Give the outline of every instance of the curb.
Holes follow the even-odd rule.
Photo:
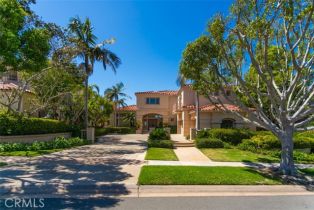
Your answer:
[[[267,196],[310,195],[314,196],[314,189],[308,189],[304,186],[296,185],[223,185],[140,185],[140,186],[132,184],[128,185],[121,183],[111,183],[113,184],[87,185],[69,185],[65,184],[57,186],[47,185],[33,186],[24,190],[20,188],[15,188],[8,189],[0,194],[0,198],[16,197],[45,198],[77,198],[100,197],[133,197],[137,198],[144,197],[183,197],[226,196]],[[51,189],[57,189],[58,191],[53,190]]]
[[[145,185],[139,187],[139,197],[168,197],[207,196],[268,196],[291,195],[314,195],[314,190],[307,189],[305,186],[295,185],[274,185],[270,186],[266,185],[206,185],[177,185],[171,186],[149,185]]]

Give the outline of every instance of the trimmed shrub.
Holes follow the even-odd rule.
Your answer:
[[[199,131],[197,131],[197,133],[196,137],[200,139],[202,138],[206,138],[210,137],[210,133],[208,132],[211,130],[207,129],[203,129]]]
[[[247,150],[255,152],[259,149],[269,150],[274,149],[281,149],[281,144],[277,137],[273,135],[268,133],[263,133],[266,135],[260,135],[260,132],[258,135],[254,136],[250,139],[243,140],[243,142],[237,146],[241,149],[243,150]],[[311,148],[313,140],[313,139],[297,136],[295,137],[294,138],[294,148],[296,149],[300,149]]]
[[[294,148],[296,149],[300,149],[311,148],[311,143],[312,139],[304,138],[295,138],[294,141]]]
[[[0,135],[22,135],[41,134],[56,133],[69,132],[73,132],[74,137],[75,136],[80,135],[80,131],[79,127],[68,125],[63,122],[56,120],[40,118],[32,118],[22,117],[20,116],[18,117],[6,114],[0,113]]]
[[[236,145],[242,142],[243,139],[247,139],[252,137],[254,134],[255,133],[251,131],[246,129],[232,129],[214,128],[216,129],[212,129],[208,130],[208,135],[214,138],[217,138],[223,141],[233,145]],[[206,135],[206,131],[205,134],[203,135]]]
[[[204,138],[198,139],[196,141],[196,146],[199,148],[223,148],[224,146],[224,142],[222,140],[215,138],[211,138],[212,137],[208,138]]]
[[[301,132],[296,134],[295,136],[295,140],[300,140],[307,141],[310,145],[311,151],[313,154],[314,150],[314,132],[312,131],[307,131],[305,132]]]
[[[257,144],[254,142],[250,140],[252,139],[245,139],[236,147],[242,150],[250,151],[253,152],[257,152],[258,148],[259,149]]]
[[[301,152],[294,151],[293,154],[294,160],[299,162],[300,163],[310,163],[308,162],[314,163],[314,154],[308,154]]]
[[[157,128],[153,130],[149,135],[148,140],[170,140],[170,134],[167,132],[162,128]]]
[[[55,139],[55,140],[47,142],[34,142],[30,144],[24,143],[8,143],[0,144],[0,152],[24,151],[36,151],[43,150],[58,149],[71,148],[69,147],[79,146],[83,145],[88,144],[88,141],[78,138],[74,138],[66,139],[62,137],[59,137]]]
[[[108,127],[104,128],[97,128],[95,131],[95,135],[98,136],[110,134],[128,134],[135,133],[135,128],[125,127]]]
[[[281,145],[279,140],[273,135],[257,135],[255,136],[254,136],[250,139],[244,139],[242,143],[238,145],[238,149],[239,148],[243,150],[248,150],[254,152],[258,150],[259,149],[267,149],[265,150],[273,149],[277,149],[281,148]]]
[[[170,140],[148,140],[148,147],[166,148],[173,148],[173,142]]]

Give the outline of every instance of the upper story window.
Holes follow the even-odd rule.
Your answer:
[[[146,98],[146,104],[160,104],[160,98]]]

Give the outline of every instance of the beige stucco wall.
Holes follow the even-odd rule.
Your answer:
[[[218,112],[201,112],[200,115],[201,128],[220,128],[222,120],[225,119],[231,119],[235,120],[236,126],[236,128],[249,128],[250,126],[251,125],[243,121],[243,119],[234,114],[230,113]]]
[[[31,143],[37,141],[49,141],[53,140],[58,137],[70,138],[71,137],[71,133],[55,133],[53,134],[48,134],[30,135],[24,135],[6,136],[0,136],[0,143]]]
[[[173,113],[173,108],[177,101],[177,97],[176,95],[172,96],[159,94],[137,94],[137,103],[136,120],[140,127],[137,131],[137,133],[142,133],[143,120],[143,116],[147,115],[148,114],[157,114],[162,115],[164,124],[175,125],[177,124],[177,118],[176,114]],[[153,97],[160,98],[160,104],[146,104],[146,98],[151,98]]]
[[[196,96],[196,92],[193,90],[192,90],[190,86],[182,86],[179,91],[178,94],[177,104],[178,108],[182,108],[182,106],[193,105],[195,105]],[[210,101],[207,97],[201,96],[199,96],[199,100],[200,106],[202,106],[211,103],[211,101],[216,102],[218,102],[218,98],[221,102],[228,104],[230,104],[230,102],[231,101],[227,100],[221,93],[216,96],[212,95]]]

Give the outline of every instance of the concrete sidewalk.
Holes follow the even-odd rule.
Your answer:
[[[148,160],[144,162],[147,165],[157,165],[176,166],[207,166],[211,167],[218,166],[222,166],[241,167],[263,167],[261,168],[268,167],[278,167],[280,163],[262,163],[242,162],[222,162],[204,161],[166,161],[152,160]],[[299,168],[314,168],[314,164],[294,164]]]
[[[181,161],[188,161],[203,162],[207,162],[211,161],[208,157],[204,155],[201,151],[194,147],[178,147],[174,149],[174,151],[180,162]]]

